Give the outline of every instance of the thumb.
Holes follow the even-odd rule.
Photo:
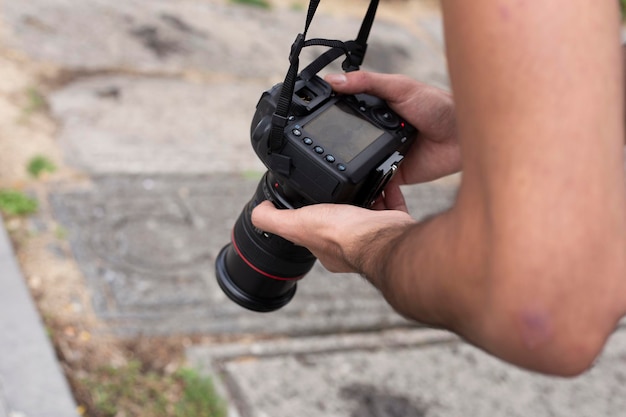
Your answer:
[[[254,208],[251,215],[251,219],[254,226],[264,231],[284,237],[286,239],[298,244],[296,236],[294,236],[293,230],[298,230],[297,224],[297,210],[289,209],[277,209],[272,202],[265,200]]]
[[[410,95],[411,88],[414,88],[415,82],[409,78],[401,75],[382,74],[363,71],[353,71],[355,72],[330,74],[326,75],[324,79],[330,84],[334,91],[344,94],[350,94],[367,93],[378,97],[390,103],[406,101]]]
[[[262,230],[270,232],[275,233],[274,229],[278,218],[281,214],[277,208],[269,201],[265,200],[256,206],[253,210],[251,215],[251,219],[254,226]]]

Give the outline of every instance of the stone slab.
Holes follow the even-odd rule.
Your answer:
[[[267,86],[259,82],[249,83],[204,84],[169,78],[142,78],[123,76],[107,76],[90,78],[73,83],[52,95],[50,99],[52,115],[60,121],[59,142],[69,163],[86,172],[96,174],[168,174],[197,174],[221,172],[263,171],[263,166],[252,150],[250,143],[250,126],[257,101]]]
[[[267,314],[248,312],[227,299],[215,281],[214,262],[219,250],[229,241],[231,229],[245,204],[252,196],[260,177],[248,178],[236,175],[217,174],[208,176],[114,176],[97,178],[91,187],[79,190],[60,190],[52,195],[52,203],[57,217],[68,231],[74,254],[92,291],[94,308],[99,315],[108,320],[114,330],[124,334],[219,333],[304,334],[377,329],[407,324],[382,299],[376,290],[358,276],[350,274],[331,275],[318,264],[310,274],[299,283],[298,293],[292,302],[280,311]],[[443,181],[409,188],[407,198],[413,214],[418,217],[445,209],[451,205],[456,193],[456,181]]]
[[[290,38],[301,29],[293,28],[293,11],[278,10],[270,12],[233,6],[227,7],[211,3],[178,1],[168,12],[149,11],[151,7],[169,7],[170,2],[102,2],[92,0],[76,5],[60,0],[33,0],[33,2],[11,2],[5,6],[21,48],[39,58],[55,61],[69,70],[79,71],[74,80],[49,96],[51,113],[59,125],[59,141],[70,164],[86,172],[97,175],[122,173],[126,174],[238,172],[263,169],[249,146],[249,131],[256,104],[262,92],[283,79],[288,64],[277,56],[290,49],[277,40]],[[133,55],[129,42],[115,41],[116,34],[129,34],[130,29],[112,25],[105,36],[99,31],[108,23],[92,24],[89,29],[97,34],[75,37],[78,28],[72,28],[73,18],[82,28],[87,20],[97,22],[117,16],[123,22],[128,21],[128,7],[143,18],[155,12],[162,24],[185,28],[185,37],[197,30],[175,13],[184,13],[187,7],[207,8],[205,21],[229,25],[230,30],[216,30],[225,45],[207,54],[206,62],[218,62],[226,68],[202,67],[211,77],[168,76],[168,65],[175,65],[179,73],[193,69],[197,63],[191,57],[183,56],[171,62],[163,56],[153,63],[153,70],[144,69],[145,57]],[[378,39],[374,34],[368,49],[367,68],[383,72],[400,72],[436,85],[447,86],[447,78],[441,45],[428,39],[423,40],[398,27],[382,21]],[[231,29],[253,25],[268,24],[250,39],[238,41]],[[316,25],[329,30],[351,26],[348,22],[321,14]],[[238,64],[228,68],[228,55],[252,46],[253,51],[262,51],[262,56],[248,58],[237,56],[231,59]],[[423,21],[426,33],[437,32],[438,19],[433,17]],[[116,53],[130,53],[129,63],[119,63]],[[34,36],[45,27],[54,28],[54,33],[41,32],[47,41]],[[255,73],[236,75],[239,66]],[[263,73],[269,65],[276,65],[271,75]],[[86,74],[79,64],[92,66]],[[58,48],[59,57],[47,49]],[[119,45],[109,52],[106,45]],[[242,21],[228,21],[237,15]],[[134,68],[130,76],[125,65]],[[266,32],[277,38],[264,38]],[[271,16],[275,21],[262,23]],[[317,55],[305,48],[310,57]],[[62,25],[57,24],[62,19],[69,20]],[[41,23],[50,15],[51,22]],[[267,53],[256,42],[268,49]]]
[[[257,102],[268,85],[258,81],[231,83],[196,83],[180,79],[121,76],[102,76],[79,80],[52,94],[49,99],[51,113],[59,122],[58,138],[67,162],[82,171],[96,175],[113,174],[199,174],[223,172],[263,171],[263,166],[250,147],[250,127]]]
[[[0,417],[29,416],[53,417],[60,416],[77,416],[75,404],[56,358],[51,344],[15,260],[14,254],[4,227],[0,220]]]
[[[26,2],[13,1],[4,2],[1,9],[12,34],[11,39],[12,44],[35,58],[56,63],[69,70],[82,71],[102,71],[121,70],[168,74],[194,71],[227,74],[238,77],[282,80],[287,69],[290,47],[297,34],[303,31],[306,14],[305,10],[276,8],[269,10],[213,1],[177,0],[150,1],[146,0],[127,0],[121,3],[102,0],[30,0]],[[435,78],[438,83],[446,85],[445,64],[442,52],[397,25],[379,18],[375,23],[371,34],[365,68],[386,72],[400,72],[422,79]],[[361,20],[349,17],[333,17],[326,14],[322,2],[308,36],[346,40],[356,38]],[[319,53],[315,48],[305,48],[301,62],[306,63]]]
[[[626,404],[626,331],[623,327],[613,335],[594,367],[582,376],[571,379],[551,377],[529,372],[504,363],[453,337],[430,330],[406,330],[387,333],[363,335],[335,336],[331,339],[311,338],[258,342],[232,356],[225,347],[194,347],[188,350],[188,357],[200,369],[220,376],[224,389],[229,394],[238,414],[244,417],[311,417],[323,415],[329,417],[454,417],[461,416],[484,417],[502,416],[519,417],[545,417],[558,416],[579,417],[602,416],[623,416]],[[297,349],[299,345],[313,347],[308,350]]]

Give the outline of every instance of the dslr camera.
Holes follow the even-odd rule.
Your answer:
[[[315,62],[295,77],[290,77],[261,94],[251,125],[251,141],[255,152],[268,169],[260,181],[252,198],[244,207],[234,226],[230,242],[220,252],[216,261],[216,277],[221,288],[230,299],[248,309],[261,312],[274,311],[286,305],[294,296],[298,281],[309,272],[316,260],[309,250],[277,236],[260,230],[251,223],[251,210],[267,199],[280,209],[291,209],[318,203],[345,203],[363,207],[370,207],[397,170],[416,134],[416,129],[391,110],[382,99],[366,94],[346,95],[335,94],[328,83],[314,74],[336,56],[347,53],[344,69],[354,67],[355,59],[350,60],[350,51],[357,50],[361,54],[354,54],[362,60],[364,47],[353,42],[346,47],[333,47],[330,54],[320,57],[322,64]],[[293,48],[290,72],[297,73],[297,58],[293,59],[294,49],[298,55],[302,46],[308,46],[300,33]]]

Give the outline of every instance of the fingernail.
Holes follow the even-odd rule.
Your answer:
[[[336,85],[345,84],[347,81],[347,77],[343,74],[328,74],[325,78],[328,83]]]

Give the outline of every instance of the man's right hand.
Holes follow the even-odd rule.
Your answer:
[[[346,94],[368,93],[385,100],[394,111],[418,129],[419,133],[416,141],[407,154],[394,182],[399,185],[430,181],[460,171],[460,151],[456,133],[454,103],[450,93],[416,81],[402,75],[391,75],[357,71],[345,74],[329,74],[325,78],[336,92]]]

